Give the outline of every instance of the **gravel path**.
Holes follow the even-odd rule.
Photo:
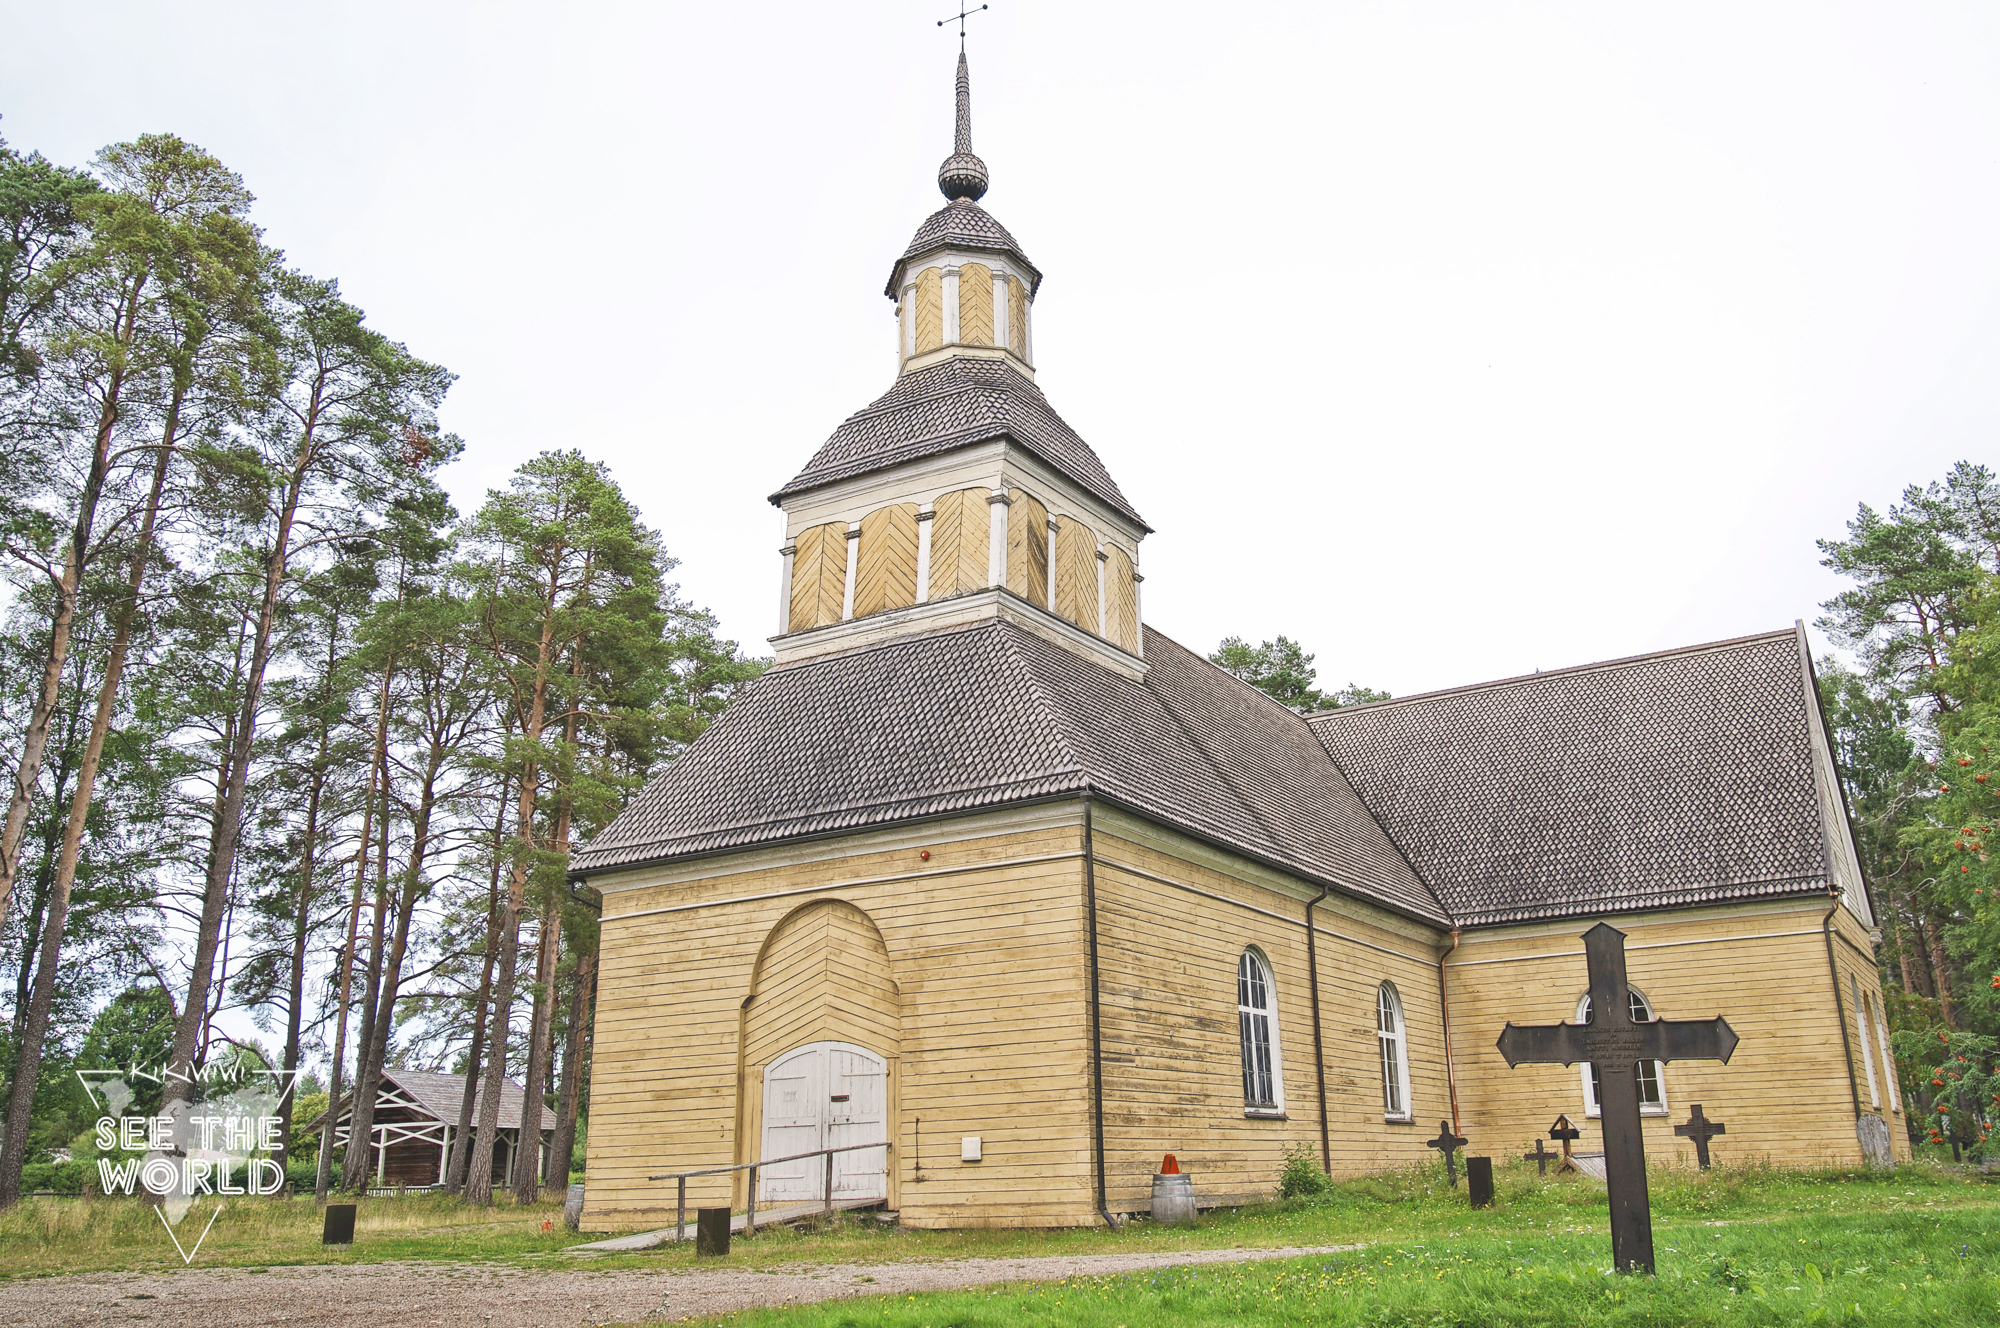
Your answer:
[[[545,1271],[505,1266],[415,1263],[275,1268],[259,1275],[236,1269],[194,1269],[163,1274],[109,1273],[12,1280],[0,1285],[0,1322],[22,1328],[61,1328],[135,1322],[154,1328],[302,1328],[309,1325],[393,1324],[398,1328],[560,1328],[685,1318],[755,1307],[811,1303],[841,1297],[949,1290],[1002,1282],[1110,1274],[1155,1268],[1327,1254],[1363,1248],[1347,1246],[1182,1251],[1174,1253],[1001,1258],[807,1266],[762,1273],[717,1267],[678,1271],[564,1269]]]

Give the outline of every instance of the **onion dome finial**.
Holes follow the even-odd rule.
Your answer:
[[[940,191],[949,199],[956,201],[960,199],[976,202],[988,189],[990,179],[986,165],[971,149],[969,76],[966,55],[961,51],[957,67],[955,133],[954,152],[940,165],[938,179]]]

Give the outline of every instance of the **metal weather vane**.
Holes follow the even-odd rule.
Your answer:
[[[958,14],[938,21],[937,26],[942,27],[949,23],[956,21],[960,27],[961,53],[965,50],[965,20],[973,14],[990,9],[990,4],[981,4],[975,9],[967,9],[964,0],[961,0],[961,8]]]

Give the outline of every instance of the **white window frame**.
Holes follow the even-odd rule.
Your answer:
[[[1877,1080],[1868,1019],[1857,977],[1850,973],[1850,990],[1853,1006],[1853,1016],[1860,1039],[1863,1065],[1872,1107],[1879,1111],[1882,1102]]]
[[[1245,948],[1239,959],[1236,975],[1239,1022],[1239,1051],[1244,1073],[1244,1116],[1254,1118],[1285,1118],[1285,1105],[1275,979],[1269,960],[1256,946]],[[1267,1042],[1264,1049],[1268,1054],[1271,1092],[1269,1102],[1255,1101],[1250,1082],[1254,1069],[1249,1059],[1254,1047],[1253,1039],[1260,1030]],[[1253,973],[1261,980],[1265,1005],[1261,1008],[1250,1003],[1256,993],[1251,978]]]
[[[1638,1063],[1641,1116],[1668,1116],[1670,1112],[1665,1086],[1664,1062],[1655,1060]],[[1594,1064],[1586,1061],[1579,1064],[1581,1086],[1587,1119],[1601,1118],[1602,1110],[1596,1089]],[[1655,1021],[1659,1016],[1649,1000],[1638,988],[1628,986],[1628,1010],[1635,1019],[1643,1013],[1644,1021]],[[1575,1018],[1578,1023],[1588,1022],[1590,1007],[1590,995],[1587,991],[1578,999]],[[1657,1099],[1649,1103],[1644,1096],[1649,1080]],[[1638,1010],[1629,1009],[1636,1004]]]
[[[1384,981],[1378,986],[1376,1003],[1378,1050],[1383,1077],[1384,1122],[1409,1122],[1414,1118],[1409,1069],[1407,1017],[1393,982]]]
[[[1884,1078],[1887,1086],[1892,1112],[1900,1114],[1901,1108],[1899,1088],[1885,1019],[1881,1006],[1871,1000],[1867,1003],[1878,1035],[1878,1045],[1882,1054]]]

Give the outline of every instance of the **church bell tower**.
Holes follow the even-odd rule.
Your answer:
[[[1138,544],[1150,531],[1091,448],[1054,411],[1035,383],[1032,320],[1042,275],[1006,228],[980,205],[992,177],[972,148],[969,69],[962,50],[957,65],[953,151],[939,167],[938,184],[948,203],[925,220],[890,272],[884,293],[896,306],[897,378],[885,395],[847,420],[772,501],[786,516],[776,660],[784,663],[1001,617],[1121,674],[1143,677]]]

